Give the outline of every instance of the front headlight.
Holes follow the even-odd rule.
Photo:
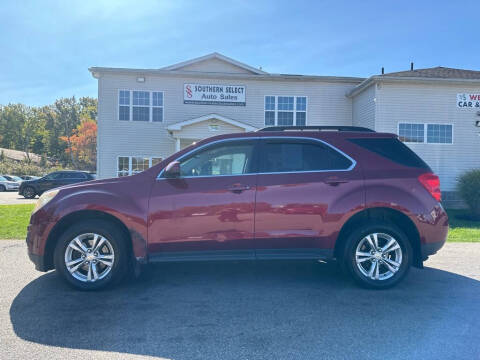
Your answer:
[[[34,212],[35,212],[44,206],[49,202],[58,194],[59,190],[52,190],[46,192],[41,195],[36,203],[35,207],[33,211]]]

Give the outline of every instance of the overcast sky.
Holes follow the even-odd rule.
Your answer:
[[[59,97],[79,96],[97,96],[97,83],[87,70],[89,66],[158,68],[216,51],[240,61],[269,72],[366,77],[379,73],[382,66],[388,72],[408,69],[412,60],[416,68],[442,66],[480,70],[479,24],[480,5],[479,1],[306,1],[293,0],[287,1],[199,1],[142,1],[102,0],[60,1],[27,1],[3,0],[0,9],[0,104],[21,102],[30,105],[49,104]]]

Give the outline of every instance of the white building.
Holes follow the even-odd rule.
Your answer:
[[[97,169],[99,178],[127,175],[143,170],[191,143],[213,135],[235,132],[251,131],[270,125],[347,125],[364,126],[378,131],[396,133],[440,175],[444,197],[451,200],[458,175],[469,169],[480,168],[480,71],[463,70],[439,67],[377,75],[367,78],[271,74],[216,53],[159,69],[134,69],[93,67],[89,69],[98,82],[98,150]]]

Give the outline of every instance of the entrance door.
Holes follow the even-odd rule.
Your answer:
[[[150,202],[149,237],[149,252],[159,253],[161,257],[187,258],[228,256],[254,258],[254,215],[256,182],[257,178],[255,152],[256,140],[247,140],[235,139],[210,144],[180,158],[181,177],[172,179],[166,178],[158,179],[152,190]]]
[[[327,257],[331,255],[338,230],[338,222],[346,215],[344,209],[353,204],[363,204],[363,191],[354,191],[363,187],[363,180],[360,171],[354,168],[354,161],[322,142],[313,139],[289,138],[263,139],[260,150],[261,156],[259,175],[257,183],[255,233],[258,258],[273,257]]]

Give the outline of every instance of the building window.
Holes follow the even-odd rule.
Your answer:
[[[453,126],[449,124],[448,125],[438,124],[427,124],[427,143],[450,144],[452,144],[453,140],[453,135],[452,137],[453,130]]]
[[[266,96],[265,99],[265,125],[268,126],[274,126],[275,124],[275,115],[276,105],[275,107],[276,101],[275,96]]]
[[[128,121],[130,120],[130,91],[121,90],[119,94],[119,120]]]
[[[117,177],[127,176],[139,173],[161,162],[163,158],[159,157],[154,157],[132,156],[119,156],[117,164]]]
[[[124,90],[119,90],[119,120],[130,121],[163,122],[163,111],[164,107],[163,96],[163,92],[136,91]]]
[[[419,143],[424,143],[424,124],[399,123],[399,139],[404,142]]]
[[[145,91],[133,91],[133,97],[132,120],[135,121],[149,121],[150,97],[150,93]]]
[[[294,126],[292,125],[302,126],[306,125],[306,111],[307,113],[306,97],[280,96],[265,96],[265,125],[268,126]]]
[[[297,97],[296,100],[296,125],[299,126],[305,126],[306,124],[306,97]]]
[[[426,124],[404,123],[399,123],[398,130],[399,139],[404,142],[411,143],[419,143],[442,144],[453,144],[453,125],[449,124]]]
[[[129,162],[129,157],[118,157],[117,176],[119,177],[131,175],[130,174],[129,167],[130,169]]]
[[[161,92],[152,92],[152,121],[157,122],[163,122],[163,93]]]

